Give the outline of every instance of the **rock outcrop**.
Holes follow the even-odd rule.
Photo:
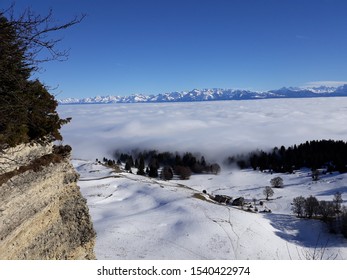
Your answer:
[[[19,147],[10,149],[0,154],[0,189],[0,259],[37,259],[41,260],[50,259],[95,259],[94,250],[95,234],[86,201],[82,196],[77,185],[78,175],[71,164],[69,158],[61,150],[52,149],[52,146],[30,145],[24,145]]]

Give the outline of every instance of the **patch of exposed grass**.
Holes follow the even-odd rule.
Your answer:
[[[210,200],[206,199],[206,197],[200,193],[195,193],[194,192],[193,197],[199,199],[203,201],[212,202]]]

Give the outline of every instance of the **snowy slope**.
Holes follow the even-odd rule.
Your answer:
[[[313,184],[305,172],[292,175],[284,175],[285,188],[275,190],[274,198],[266,202],[261,190],[268,184],[273,175],[249,171],[228,171],[216,176],[212,175],[196,175],[187,181],[165,181],[124,173],[117,174],[99,164],[75,159],[74,164],[81,177],[80,184],[83,195],[86,197],[97,233],[96,254],[98,259],[259,259],[310,259],[314,258],[333,259],[347,259],[347,240],[339,236],[329,234],[325,225],[318,221],[297,219],[290,211],[290,201],[297,195],[317,195],[318,198],[331,200],[333,195],[337,190],[346,192],[347,177],[343,175],[330,175]],[[235,197],[241,195],[250,200],[256,198],[259,209],[270,208],[273,213],[249,213],[238,208],[212,202],[207,196],[203,199],[202,188],[211,193],[227,194]],[[259,206],[259,201],[265,201],[265,206]],[[345,201],[347,197],[344,193]]]
[[[200,152],[209,160],[221,159],[234,153],[260,148],[264,149],[282,145],[291,145],[314,139],[346,139],[346,118],[347,98],[318,98],[314,99],[270,99],[254,101],[205,102],[195,103],[117,104],[102,105],[62,106],[58,107],[61,117],[72,117],[72,122],[63,127],[64,144],[70,144],[73,149],[74,166],[81,176],[79,183],[82,192],[87,201],[97,233],[96,254],[99,259],[304,259],[308,258],[347,259],[347,240],[329,233],[320,221],[297,219],[291,212],[291,202],[294,197],[314,195],[320,200],[331,200],[336,191],[341,191],[345,206],[347,199],[347,176],[338,174],[327,175],[314,184],[305,170],[292,175],[283,175],[284,189],[275,189],[275,194],[265,205],[272,213],[249,213],[236,208],[214,203],[202,198],[202,189],[211,194],[224,194],[234,197],[243,196],[248,200],[264,200],[263,189],[274,175],[263,173],[222,169],[220,176],[206,175],[193,176],[187,181],[160,181],[125,173],[116,174],[111,170],[95,162],[95,158],[112,157],[115,149],[130,150],[136,148],[178,151]]]

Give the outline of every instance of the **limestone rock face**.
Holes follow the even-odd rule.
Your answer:
[[[53,149],[53,144],[42,145],[35,143],[30,143],[28,144],[21,144],[14,147],[11,147],[2,151],[0,149],[0,175],[4,173],[12,171],[19,167],[27,164],[33,160],[44,155],[52,153]]]
[[[0,259],[37,259],[41,260],[50,259],[95,259],[94,251],[95,235],[88,208],[77,184],[78,176],[67,157],[61,157],[40,167],[31,168],[30,162],[43,156],[53,149],[45,147],[40,148],[35,146],[33,151],[26,152],[29,161],[24,161],[25,156],[9,154],[8,155],[0,154],[0,158],[21,158],[20,163],[6,170],[18,170],[10,172],[0,172]],[[19,153],[24,149],[18,149]],[[27,168],[21,168],[25,164]]]

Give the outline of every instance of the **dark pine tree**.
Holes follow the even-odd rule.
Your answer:
[[[43,18],[38,16],[34,17],[30,12],[27,19],[24,17],[17,21],[7,19],[4,13],[0,9],[0,148],[6,146],[12,146],[30,141],[49,142],[62,139],[59,130],[63,124],[67,123],[69,119],[60,119],[56,111],[57,103],[54,98],[47,90],[39,80],[30,80],[30,77],[37,68],[35,59],[40,50],[50,47],[53,52],[55,41],[51,41],[50,45],[45,40],[47,32],[54,31],[67,28],[71,23],[59,27],[51,28],[49,26],[50,17]]]

